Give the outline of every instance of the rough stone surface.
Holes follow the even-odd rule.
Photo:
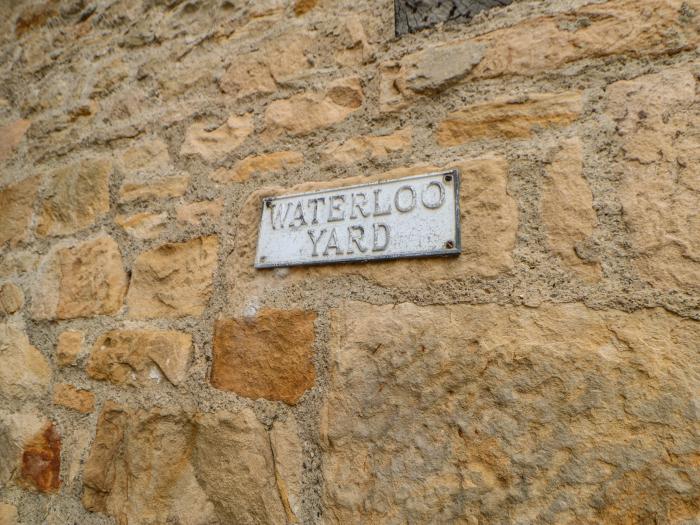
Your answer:
[[[518,221],[516,203],[507,191],[507,164],[503,159],[485,158],[465,161],[441,168],[458,168],[461,173],[460,213],[463,226],[461,231],[463,254],[459,258],[423,259],[411,259],[383,262],[370,265],[346,264],[329,266],[293,267],[281,274],[270,270],[260,271],[253,269],[257,239],[258,224],[260,219],[259,203],[261,198],[286,193],[297,193],[402,177],[439,170],[441,167],[427,165],[396,169],[390,172],[370,177],[354,177],[338,181],[299,184],[291,188],[268,187],[252,194],[239,215],[238,236],[235,250],[230,257],[231,302],[240,309],[250,300],[268,293],[275,288],[297,282],[307,282],[312,278],[331,278],[335,276],[359,275],[385,286],[416,288],[450,280],[472,276],[493,277],[509,271],[513,265],[512,255]]]
[[[47,360],[40,351],[31,345],[26,334],[14,325],[3,322],[0,326],[0,360],[2,364],[0,368],[0,393],[5,399],[23,401],[30,399],[41,399],[47,392],[52,376],[52,371]]]
[[[700,187],[700,156],[697,146],[700,135],[700,99],[697,94],[698,83],[691,71],[684,69],[668,69],[662,72],[612,84],[607,91],[608,114],[615,121],[618,140],[623,154],[617,168],[622,176],[621,199],[625,221],[631,236],[637,269],[643,278],[662,288],[690,287],[700,291],[700,215],[697,210]]]
[[[179,223],[197,226],[214,223],[220,219],[224,204],[223,199],[219,199],[194,202],[187,204],[178,207],[176,214]]]
[[[15,313],[21,309],[24,303],[24,295],[21,288],[15,284],[10,282],[7,282],[0,285],[0,313],[2,313],[10,315]]]
[[[251,178],[251,176],[273,175],[277,175],[291,169],[301,166],[304,161],[303,154],[293,151],[280,151],[267,154],[247,157],[236,164],[232,169],[227,169],[221,168],[212,173],[211,178],[213,181],[221,183],[244,182]]]
[[[17,508],[13,505],[4,503],[0,503],[0,525],[18,525],[18,517]]]
[[[166,244],[140,254],[134,262],[131,282],[127,298],[130,316],[138,318],[167,317],[180,317],[190,315],[201,315],[210,298],[219,240],[214,236],[194,239],[181,243]]]
[[[626,523],[650,521],[673,522],[696,515],[700,498],[698,455],[697,381],[700,376],[695,351],[700,341],[700,324],[655,308],[630,314],[609,310],[597,311],[578,304],[544,305],[537,309],[491,305],[462,305],[419,307],[409,303],[381,306],[353,303],[335,310],[332,317],[329,394],[322,409],[322,424],[325,518],[326,523],[425,521],[455,522],[475,518],[480,522],[503,522],[516,515],[540,523]]]
[[[315,313],[298,310],[262,310],[255,317],[249,318],[218,320],[215,324],[211,384],[217,388],[230,391],[246,397],[284,401],[288,404],[296,404],[304,393],[313,386],[316,375],[312,359],[312,347],[315,339],[314,328]]]
[[[59,490],[61,483],[60,477],[61,457],[61,437],[53,423],[49,422],[40,432],[30,438],[24,445],[21,458],[21,467],[19,475],[19,483],[33,490],[46,493],[54,493]]]
[[[406,150],[411,147],[413,130],[410,127],[387,135],[353,137],[343,142],[330,142],[324,150],[324,157],[331,161],[343,164],[350,164],[359,162],[363,160],[370,159],[376,160],[384,158],[394,153]]]
[[[546,229],[548,242],[553,252],[561,259],[564,264],[586,280],[599,280],[601,276],[600,266],[597,262],[583,260],[578,254],[582,247],[590,238],[597,224],[597,217],[593,208],[591,191],[582,173],[582,147],[579,139],[572,139],[563,143],[554,156],[547,172],[548,176],[542,196],[542,219]]]
[[[270,438],[275,464],[275,473],[278,490],[287,515],[287,522],[292,523],[298,523],[301,512],[301,505],[303,474],[303,452],[298,425],[294,416],[290,415],[285,422],[275,422],[270,433]]]
[[[85,469],[83,503],[88,510],[106,513],[115,517],[119,523],[156,523],[179,522],[196,524],[219,523],[260,523],[285,524],[285,513],[275,484],[274,461],[267,432],[248,408],[235,413],[225,412],[189,415],[175,409],[131,409],[109,402],[100,415],[94,443]],[[168,444],[163,447],[154,447],[153,443]]]
[[[176,385],[180,384],[186,376],[192,354],[192,337],[188,334],[172,331],[120,330],[114,330],[106,333],[96,341],[86,366],[86,372],[92,379],[107,380],[119,385],[141,386],[159,384],[164,378]]]
[[[26,132],[31,124],[29,120],[20,119],[0,127],[0,162],[10,158],[17,147],[21,142]]]
[[[0,409],[0,452],[3,460],[0,464],[0,488],[19,477],[22,465],[22,453],[27,442],[34,436],[41,433],[49,423],[46,418],[33,412],[7,412]]]
[[[167,199],[184,195],[187,190],[190,180],[189,176],[185,175],[181,176],[155,177],[144,180],[139,177],[135,179],[129,178],[125,180],[120,190],[120,202],[146,201],[157,199]]]
[[[395,32],[397,36],[427,28],[451,20],[467,20],[485,10],[510,4],[514,0],[394,0],[395,16]]]
[[[71,384],[61,383],[55,385],[53,391],[53,403],[78,412],[85,414],[91,413],[94,409],[95,397],[93,393],[89,391],[77,388]]]
[[[168,218],[166,213],[141,212],[133,215],[120,215],[115,218],[115,223],[132,236],[139,239],[151,239],[159,237],[165,230],[167,226],[167,220]]]
[[[508,97],[469,106],[452,113],[440,123],[437,133],[437,141],[442,146],[455,146],[471,140],[487,138],[503,138],[514,139],[531,137],[536,128],[543,128],[569,125],[580,116],[582,109],[581,95],[577,91],[551,94],[533,94],[518,98]]]
[[[112,161],[104,160],[89,160],[63,167],[51,174],[47,195],[43,202],[42,209],[37,228],[37,233],[42,236],[55,235],[67,235],[89,227],[109,211],[109,180],[112,169]]]
[[[115,241],[110,236],[100,235],[92,239],[81,242],[69,247],[55,249],[46,258],[42,264],[41,274],[33,290],[33,317],[37,319],[67,319],[97,315],[107,315],[116,313],[122,306],[127,284],[120,251]]]
[[[81,351],[84,340],[84,333],[80,331],[65,331],[59,334],[56,349],[56,360],[59,366],[69,366],[74,365]]]
[[[26,239],[33,212],[33,205],[40,182],[40,178],[32,177],[18,183],[0,189],[0,247],[9,241],[10,245],[14,245]]]
[[[253,122],[251,114],[240,116],[233,115],[221,126],[211,129],[209,125],[202,123],[193,124],[187,131],[186,137],[181,150],[182,155],[197,155],[206,160],[214,160],[224,156],[238,147],[253,131]]]
[[[342,121],[360,108],[363,102],[363,92],[359,79],[353,77],[334,81],[325,93],[307,93],[296,95],[288,99],[278,100],[271,103],[265,113],[265,121],[268,129],[273,135],[284,131],[293,136],[303,136],[319,129],[327,128]]]

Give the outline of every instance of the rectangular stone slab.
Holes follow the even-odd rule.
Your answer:
[[[460,254],[459,174],[457,169],[404,178],[263,199],[255,263],[256,268],[322,264],[420,257],[456,255]]]

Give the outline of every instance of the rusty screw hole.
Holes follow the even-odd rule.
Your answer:
[[[450,249],[454,248],[454,242],[450,240],[445,243],[445,247],[448,249]]]
[[[446,183],[447,182],[451,182],[452,180],[452,176],[450,175],[445,175],[444,179]]]

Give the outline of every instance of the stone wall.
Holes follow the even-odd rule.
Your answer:
[[[700,4],[697,0],[524,0],[416,33],[395,38],[392,0],[48,0],[0,4],[0,524],[282,524],[286,523],[649,524],[700,524]],[[253,264],[261,197],[376,180],[453,167],[461,169],[461,257],[255,271]]]

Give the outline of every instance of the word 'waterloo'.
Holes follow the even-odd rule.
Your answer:
[[[257,268],[406,257],[459,254],[458,194],[459,184],[458,174],[452,171],[317,192],[284,196],[263,201],[256,262]]]

